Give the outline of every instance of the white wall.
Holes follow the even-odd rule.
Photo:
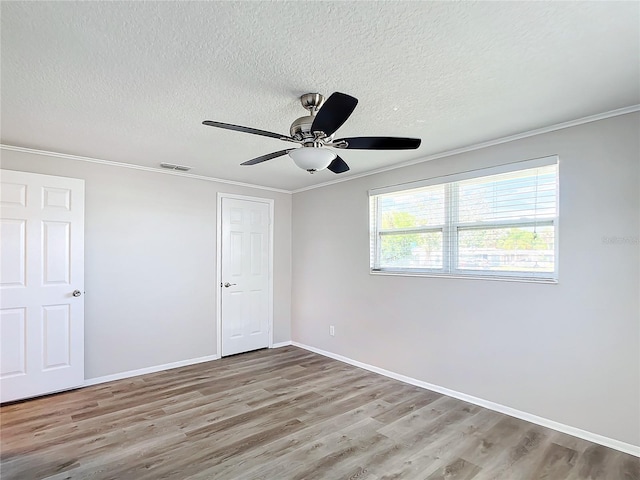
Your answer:
[[[639,113],[608,119],[295,194],[293,201],[293,277],[292,340],[378,367],[634,445],[640,445],[640,280]],[[558,153],[560,160],[560,226],[559,285],[462,279],[373,276],[369,274],[368,189]],[[602,237],[626,237],[630,243],[607,244]],[[329,337],[329,324],[336,326],[336,337]]]
[[[274,342],[290,341],[291,269],[291,195],[158,173],[12,151],[2,150],[1,168],[84,179],[86,183],[85,286],[85,351],[87,379],[206,356],[220,354],[216,350],[216,203],[217,191],[275,199],[274,242]]]

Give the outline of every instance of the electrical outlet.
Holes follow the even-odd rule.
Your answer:
[[[329,329],[330,333],[331,336],[335,336],[335,328],[332,324]]]

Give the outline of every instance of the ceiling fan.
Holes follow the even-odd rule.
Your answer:
[[[340,128],[353,112],[358,102],[356,98],[336,91],[326,99],[320,93],[308,93],[300,97],[301,104],[310,114],[299,118],[292,123],[289,136],[243,126],[207,120],[202,124],[210,126],[270,137],[299,144],[302,146],[270,153],[244,162],[240,165],[253,165],[288,154],[299,167],[312,173],[326,168],[337,174],[347,172],[350,168],[341,157],[325,147],[342,149],[391,150],[418,149],[421,139],[400,137],[355,137],[334,139],[334,133]]]

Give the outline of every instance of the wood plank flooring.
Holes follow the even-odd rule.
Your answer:
[[[374,480],[408,479],[433,480],[534,480],[640,480],[640,460],[635,457],[464,402],[380,376],[295,347],[264,350],[7,405],[0,408],[0,476],[3,480],[56,479],[151,479],[282,480],[343,479]]]

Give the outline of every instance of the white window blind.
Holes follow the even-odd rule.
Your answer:
[[[372,272],[468,276],[553,281],[557,280],[558,157],[548,157],[437,179],[431,179],[402,186],[387,187],[370,191],[370,255]]]

